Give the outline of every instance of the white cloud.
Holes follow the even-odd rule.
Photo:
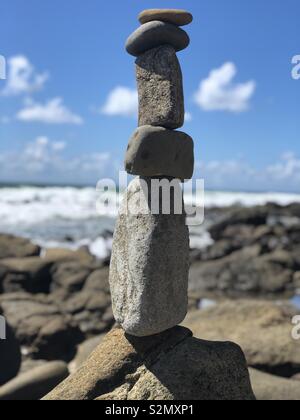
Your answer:
[[[63,141],[51,141],[47,136],[39,136],[34,141],[26,143],[22,149],[9,151],[0,153],[0,176],[2,180],[17,181],[56,182],[68,182],[72,183],[89,182],[95,182],[101,177],[116,176],[119,166],[119,162],[114,159],[111,153],[106,152],[100,153],[99,152],[83,154],[74,157],[70,157],[67,153],[67,144]]]
[[[289,152],[282,155],[277,162],[262,168],[258,168],[251,165],[243,159],[240,158],[228,160],[217,160],[206,162],[196,162],[195,169],[195,177],[204,178],[205,182],[207,188],[216,190],[229,189],[249,191],[284,191],[295,192],[299,191],[300,179],[300,158],[293,153]]]
[[[249,107],[249,101],[255,92],[256,84],[254,81],[249,81],[245,83],[238,84],[234,84],[233,80],[237,73],[237,69],[234,63],[226,63],[218,69],[212,70],[208,78],[201,82],[199,88],[194,97],[196,104],[206,111],[222,111],[239,112],[246,111]]]
[[[135,89],[131,89],[126,87],[118,86],[110,92],[104,105],[101,109],[100,112],[105,115],[110,116],[123,116],[127,117],[136,116],[138,111],[138,94]]]
[[[64,142],[54,142],[52,146],[53,150],[58,152],[63,151],[66,147],[66,143]]]
[[[192,121],[193,119],[193,117],[191,113],[187,111],[185,114],[185,122],[187,122],[187,123]]]
[[[38,122],[50,124],[73,124],[78,125],[83,124],[83,120],[80,116],[75,114],[64,105],[62,98],[55,98],[50,100],[44,104],[37,103],[31,100],[26,102],[25,108],[19,111],[17,115],[17,119],[24,122]]]
[[[292,152],[287,152],[282,155],[280,162],[276,163],[272,165],[268,166],[267,171],[270,176],[279,181],[290,181],[297,182],[299,186],[300,178],[300,159]]]
[[[7,82],[5,87],[1,94],[7,96],[12,96],[24,94],[29,94],[35,91],[41,90],[49,77],[48,73],[36,73],[35,69],[28,59],[28,58],[22,55],[14,56],[8,60]]]

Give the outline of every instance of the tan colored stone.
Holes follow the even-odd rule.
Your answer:
[[[43,259],[54,262],[69,261],[73,261],[73,260],[88,264],[94,262],[95,258],[89,253],[87,249],[83,248],[79,249],[75,251],[69,249],[61,248],[51,248],[46,250],[44,256],[43,254]]]
[[[291,320],[293,315],[288,311],[293,309],[270,301],[244,300],[240,299],[236,301],[227,301],[205,310],[191,312],[186,318],[184,325],[192,330],[195,336],[208,340],[229,340],[237,343],[244,351],[249,365],[255,367],[260,367],[265,368],[279,375],[288,375],[292,366],[300,366],[300,358],[299,343],[291,338],[292,328]]]
[[[87,340],[78,346],[77,352],[75,358],[70,362],[69,367],[70,373],[74,373],[87,359],[90,355],[95,349],[102,341],[104,337],[104,335],[101,335],[94,337]]]
[[[48,395],[43,399],[48,400],[92,400],[101,395],[105,395],[116,388],[124,382],[126,376],[133,373],[142,365],[144,361],[150,362],[166,349],[171,348],[186,338],[191,335],[190,331],[181,327],[177,327],[173,329],[152,337],[147,337],[142,339],[126,335],[121,328],[116,328],[110,332],[82,366],[73,374]]]
[[[253,389],[256,396],[257,400],[262,401],[300,401],[300,383],[292,380],[267,374],[260,371],[254,369],[250,369],[250,376]]]
[[[103,400],[254,400],[247,368],[244,356],[240,348],[232,343],[224,343],[208,342],[191,337],[190,331],[181,327],[176,327],[164,333],[146,338],[138,338],[126,335],[122,329],[116,329],[109,333],[83,366],[43,399],[48,400],[90,400],[94,399]]]
[[[139,18],[140,23],[143,24],[155,20],[167,22],[179,26],[184,26],[190,24],[193,20],[192,14],[184,10],[176,9],[149,9],[144,11],[140,13]]]

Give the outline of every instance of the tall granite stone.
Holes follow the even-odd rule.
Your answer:
[[[187,312],[187,297],[189,262],[189,233],[185,221],[185,215],[180,206],[180,201],[182,207],[182,192],[178,180],[173,182],[175,192],[170,194],[170,214],[162,214],[169,211],[164,205],[168,202],[168,198],[163,193],[161,198],[151,187],[151,178],[136,178],[129,186],[120,209],[120,213],[115,231],[110,272],[110,282],[114,315],[116,320],[124,329],[129,334],[140,337],[153,335],[166,330],[182,322]]]
[[[136,71],[139,99],[139,126],[150,125],[155,126],[159,126],[171,129],[175,129],[181,127],[184,123],[184,98],[182,76],[180,65],[174,48],[168,45],[164,45],[148,51],[139,57],[136,61]]]

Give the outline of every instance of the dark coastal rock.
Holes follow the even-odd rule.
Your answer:
[[[51,360],[71,360],[74,355],[76,345],[84,340],[84,336],[77,325],[75,325],[71,317],[64,313],[50,297],[42,295],[32,295],[23,293],[8,294],[0,295],[0,304],[3,310],[3,314],[15,333],[17,340],[31,357],[38,359]]]
[[[103,267],[103,268],[93,271],[88,277],[85,283],[84,290],[102,291],[108,294],[110,293],[109,282],[109,270],[107,267]]]
[[[75,294],[65,301],[63,307],[65,312],[71,316],[74,324],[78,326],[85,336],[88,336],[102,333],[108,331],[114,322],[113,317],[109,320],[107,319],[103,320],[103,316],[110,307],[111,303],[111,300],[109,295],[102,291],[84,290]]]
[[[239,225],[248,225],[257,226],[266,225],[269,213],[268,207],[253,207],[251,208],[239,208],[228,213],[221,220],[210,227],[209,231],[211,235],[214,240],[220,240],[223,236],[224,229],[230,226]]]
[[[37,359],[32,359],[25,357],[27,358],[23,358],[20,371],[19,370],[19,375],[22,374],[26,373],[42,366],[45,366],[48,362],[47,360]]]
[[[0,259],[17,258],[22,258],[35,256],[39,256],[41,250],[39,246],[31,243],[28,239],[16,237],[11,235],[0,234]]]
[[[126,49],[128,53],[136,57],[151,49],[164,45],[172,45],[176,51],[181,51],[188,47],[190,40],[188,35],[185,31],[174,25],[159,21],[153,21],[140,26],[127,40],[126,45]]]
[[[150,195],[152,178],[136,178],[129,185],[121,205],[115,232],[110,271],[110,281],[113,309],[116,321],[121,325],[127,333],[137,336],[148,336],[159,333],[181,323],[186,315],[188,300],[187,295],[189,263],[189,234],[185,219],[183,207],[180,214],[175,214],[174,203],[176,198],[182,206],[182,191],[179,181],[174,181],[176,192],[170,199],[170,207],[167,214],[163,214],[161,206],[156,213],[151,206],[154,201],[161,205],[159,198],[155,201],[155,192]]]
[[[173,47],[168,45],[164,45],[146,52],[136,60],[136,74],[138,87],[139,101],[139,126],[151,125],[174,129],[181,127],[184,123],[184,100],[182,74],[179,62]]]
[[[208,261],[221,259],[233,253],[241,248],[234,240],[219,240],[209,247],[202,250],[196,249],[192,250],[190,255],[191,259],[191,263],[194,263],[198,261]]]
[[[14,378],[18,373],[20,369],[21,363],[21,350],[20,345],[15,335],[13,330],[10,325],[6,322],[6,339],[4,340],[0,339],[0,386],[4,384]],[[0,306],[0,316],[2,311]],[[3,322],[3,318],[0,321]]]
[[[111,300],[108,280],[109,274],[108,268],[104,268],[96,270],[90,274],[85,282],[84,286],[81,291],[68,295],[62,304],[62,310],[72,317],[74,324],[78,326],[83,333],[87,337],[100,334],[109,331],[115,321],[111,309]]]
[[[190,24],[193,20],[192,14],[184,10],[176,9],[148,9],[140,13],[139,18],[140,23],[143,24],[153,21],[161,21],[173,24],[179,26],[184,26]]]
[[[180,327],[176,327],[171,330],[155,336],[144,338],[139,338],[127,336],[122,329],[116,329],[109,333],[84,364],[78,370],[43,399],[45,400],[190,400],[254,400],[245,359],[239,347],[231,343],[215,343],[198,340],[192,337],[190,331]]]
[[[59,361],[54,361],[43,365],[25,373],[21,374],[11,381],[2,387],[0,387],[0,401],[27,401],[38,400],[40,399],[53,389],[67,377],[69,373],[66,363]]]
[[[270,375],[254,369],[250,369],[250,376],[253,389],[258,401],[300,401],[300,382],[295,382],[295,381],[272,375]]]
[[[47,249],[42,257],[46,260],[55,263],[69,261],[79,261],[84,264],[92,264],[96,258],[84,247],[74,251],[69,249],[59,248],[55,248]]]
[[[61,299],[68,297],[74,293],[81,291],[87,279],[91,273],[92,269],[91,265],[87,265],[79,261],[65,261],[54,265],[51,272],[52,276],[51,292],[58,296],[59,295]]]
[[[127,172],[134,175],[149,176],[168,176],[183,180],[187,180],[192,177],[194,168],[194,143],[190,136],[182,132],[168,130],[162,127],[142,126],[137,129],[131,139],[127,151],[125,161],[125,168]]]
[[[220,259],[209,261],[196,262],[191,266],[190,275],[190,290],[213,291],[217,293],[224,293],[230,296],[236,296],[253,294],[257,295],[290,293],[293,294],[295,290],[294,277],[294,272],[297,266],[292,254],[283,250],[278,250],[271,253],[262,254],[260,245],[254,245],[232,253],[230,255]]]
[[[39,257],[31,257],[29,258],[24,258],[4,259],[0,261],[0,267],[2,267],[2,276],[0,271],[0,290],[5,293],[10,293],[24,291],[35,294],[38,293],[49,293],[50,285],[52,280],[50,270],[51,272],[52,263]]]
[[[300,371],[300,360],[299,343],[291,338],[292,327],[291,320],[295,313],[293,308],[285,305],[279,304],[269,301],[247,300],[240,299],[236,301],[227,301],[216,305],[208,309],[195,311],[191,312],[187,317],[184,323],[186,327],[191,329],[196,337],[200,337],[207,340],[230,340],[236,342],[244,351],[249,365],[255,368],[280,376],[290,377],[294,374]]]

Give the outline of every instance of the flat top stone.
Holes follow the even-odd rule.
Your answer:
[[[184,10],[176,9],[149,9],[144,11],[140,13],[139,18],[140,24],[144,24],[155,20],[162,21],[174,24],[178,26],[184,26],[190,24],[193,20],[192,14]]]

